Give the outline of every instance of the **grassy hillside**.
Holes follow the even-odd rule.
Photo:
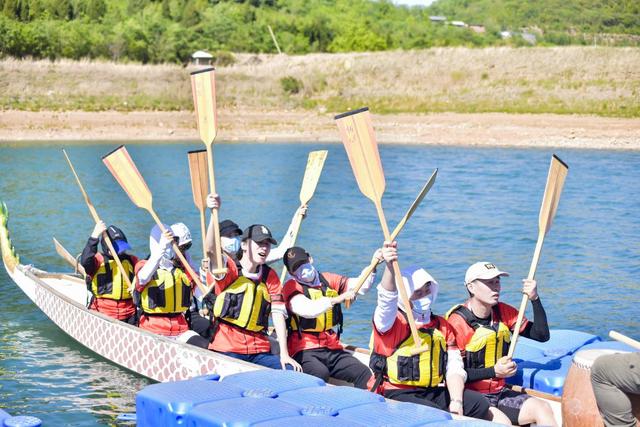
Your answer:
[[[323,112],[340,112],[366,105],[377,113],[414,112],[484,112],[590,114],[619,117],[640,117],[640,50],[635,48],[606,48],[578,47],[520,49],[503,47],[480,49],[458,48],[436,48],[422,51],[343,54],[311,54],[302,56],[238,54],[235,65],[217,68],[218,105],[227,111],[235,108],[279,111],[283,109],[312,110]],[[19,61],[6,59],[0,63],[0,109],[45,110],[131,111],[136,110],[192,110],[189,70],[177,65],[140,65],[81,61]]]

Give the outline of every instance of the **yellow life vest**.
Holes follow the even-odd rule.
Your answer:
[[[189,279],[185,272],[178,268],[175,268],[171,271],[162,269],[158,269],[151,280],[145,287],[141,294],[141,306],[144,312],[150,314],[162,314],[183,313],[188,309],[191,303],[191,284]]]
[[[100,298],[116,300],[124,300],[132,298],[121,271],[114,260],[110,259],[105,262],[105,258],[100,254],[96,254],[96,259],[99,263],[99,267],[91,279],[90,290],[95,298]],[[121,257],[121,263],[128,277],[133,281],[134,273],[134,266],[129,258]]]
[[[343,320],[343,315],[340,303],[335,305],[315,318],[306,318],[298,316],[294,313],[290,313],[289,322],[289,326],[292,330],[300,332],[311,332],[316,333],[330,330],[338,325],[338,335],[342,334]],[[340,294],[332,288],[322,274],[320,274],[321,287],[312,287],[300,284],[304,290],[304,295],[311,300],[317,300],[323,297],[333,298]]]
[[[269,317],[271,310],[271,298],[266,283],[266,279],[271,269],[264,264],[262,267],[262,275],[260,281],[257,283],[246,277],[239,270],[239,277],[221,293],[216,296],[213,306],[213,316],[218,320],[250,331],[257,332],[265,330],[268,326]]]
[[[474,329],[474,333],[465,347],[465,355],[464,360],[466,368],[486,368],[493,367],[500,358],[508,354],[508,349],[511,339],[511,333],[509,329],[500,319],[499,312],[496,306],[492,313],[492,326],[482,325],[474,314],[466,307],[462,305],[457,305],[446,314],[447,320],[451,314],[455,313],[459,315]]]
[[[370,346],[372,350],[370,361],[370,366],[377,377],[376,384],[381,382],[383,376],[391,383],[394,384],[428,388],[438,386],[444,379],[447,361],[447,345],[445,335],[438,329],[439,323],[436,317],[436,326],[432,328],[418,328],[418,334],[424,345],[430,348],[426,351],[412,356],[411,352],[415,349],[413,338],[410,331],[407,338],[398,345],[390,356],[386,356],[373,352],[373,334],[372,334]],[[405,318],[406,314],[401,312]]]

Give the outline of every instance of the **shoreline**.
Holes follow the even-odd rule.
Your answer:
[[[492,147],[513,147],[630,150],[640,150],[640,119],[574,115],[486,113],[435,113],[431,114],[406,114],[372,115],[378,142],[384,144],[403,144]],[[190,111],[160,112],[137,111],[128,113],[111,111],[101,112],[70,111],[64,112],[45,111],[37,112],[6,110],[0,112],[0,144],[54,141],[114,141],[171,142],[199,140],[194,113]],[[282,110],[226,109],[218,112],[218,142],[258,142],[281,143],[289,142],[312,143],[339,143],[339,137],[332,113],[295,110]]]

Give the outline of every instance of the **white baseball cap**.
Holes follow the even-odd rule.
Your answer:
[[[493,263],[487,262],[477,262],[470,266],[467,270],[465,276],[465,284],[468,284],[478,279],[485,280],[492,279],[499,276],[509,276],[510,273],[499,270]]]

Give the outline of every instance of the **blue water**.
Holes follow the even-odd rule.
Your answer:
[[[416,264],[426,267],[442,286],[435,310],[442,314],[453,304],[465,300],[464,272],[471,262],[489,260],[513,275],[503,282],[502,301],[518,306],[520,281],[528,272],[537,236],[538,215],[552,151],[545,149],[492,149],[404,146],[380,147],[388,185],[383,202],[390,229],[394,227],[434,168],[439,168],[437,182],[399,237],[401,267]],[[552,327],[576,329],[605,336],[610,328],[639,338],[640,264],[640,152],[558,150],[558,154],[570,167],[556,218],[547,237],[537,272],[540,294]],[[297,241],[311,253],[320,269],[355,276],[369,261],[374,250],[383,239],[373,204],[358,191],[342,145],[246,144],[220,144],[215,146],[216,182],[223,201],[220,218],[232,218],[242,226],[265,222],[278,239],[285,231],[299,202],[298,193],[309,150],[329,149],[324,171]],[[103,360],[70,339],[54,325],[19,291],[2,269],[0,283],[0,406],[14,414],[33,414],[45,419],[50,426],[114,424],[117,414],[135,411],[135,393],[149,381]],[[21,145],[0,147],[0,198],[9,205],[12,239],[22,261],[47,270],[69,270],[55,253],[51,239],[55,235],[72,253],[79,253],[92,229],[92,221],[58,145]],[[193,206],[186,151],[201,148],[199,144],[129,145],[128,149],[153,193],[155,210],[164,222],[184,221],[194,233],[193,254],[200,254],[199,214]],[[101,156],[116,148],[115,144],[67,144],[68,151],[100,216],[123,228],[138,255],[145,256],[148,251],[148,231],[153,224],[147,212],[134,206],[100,161]],[[346,314],[344,341],[367,346],[375,292],[359,300]]]

